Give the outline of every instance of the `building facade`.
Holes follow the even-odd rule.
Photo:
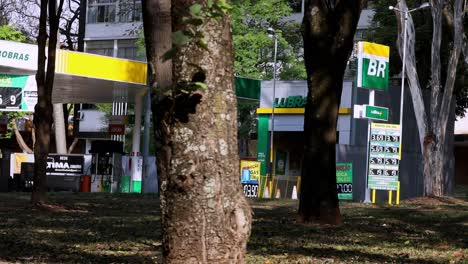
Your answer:
[[[87,4],[86,25],[84,43],[85,41],[85,52],[90,53],[133,60],[145,61],[145,54],[139,53],[136,42],[138,38],[138,34],[142,28],[142,6],[140,0],[88,0]]]

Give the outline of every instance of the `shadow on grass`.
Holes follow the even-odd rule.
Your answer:
[[[0,214],[0,261],[18,262],[91,263],[154,263],[160,255],[160,242],[161,238],[160,229],[159,204],[157,196],[144,195],[74,194],[50,194],[50,202],[62,205],[66,209],[55,212],[51,211],[39,211],[29,206],[29,199],[24,199],[30,194],[14,193],[0,195]]]
[[[309,257],[325,257],[337,259],[344,262],[356,262],[356,257],[362,261],[400,263],[449,263],[450,251],[466,251],[468,244],[468,232],[466,226],[468,222],[468,207],[448,204],[438,208],[430,208],[418,209],[391,207],[366,207],[362,206],[355,208],[355,204],[343,204],[342,209],[344,223],[338,227],[313,225],[307,226],[295,224],[296,206],[279,202],[279,206],[275,207],[274,202],[265,207],[266,202],[254,203],[255,219],[251,239],[248,245],[248,253],[266,257],[273,255],[279,256],[284,254],[302,256],[302,259]]]

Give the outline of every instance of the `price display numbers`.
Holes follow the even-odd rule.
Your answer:
[[[370,164],[385,165],[393,165],[398,166],[399,164],[399,160],[396,158],[386,158],[374,157],[370,157],[369,162]]]
[[[384,169],[380,169],[370,168],[369,171],[369,175],[372,176],[386,176],[397,177],[398,175],[398,170]]]
[[[243,190],[245,197],[252,198],[257,198],[258,196],[258,184],[242,184],[243,186]]]
[[[4,87],[0,87],[0,108],[10,108],[19,109],[21,105],[22,95],[22,89],[18,88]]]
[[[370,146],[370,150],[371,154],[373,152],[390,153],[392,154],[399,153],[399,147],[395,146],[384,146],[376,145],[372,145]]]
[[[400,136],[386,135],[372,134],[371,136],[371,140],[374,141],[378,141],[395,142],[400,142]]]
[[[352,183],[337,183],[337,190],[338,194],[343,193],[351,193],[353,192]]]

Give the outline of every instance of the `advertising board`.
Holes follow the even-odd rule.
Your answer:
[[[260,168],[261,162],[255,161],[241,160],[240,164],[241,182],[243,186],[243,190],[246,197],[258,197],[259,186],[260,178]]]
[[[341,200],[352,200],[353,198],[353,170],[352,163],[336,163],[336,168],[337,186],[338,198]]]

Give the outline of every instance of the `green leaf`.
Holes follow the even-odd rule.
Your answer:
[[[186,17],[182,20],[187,24],[198,26],[202,25],[204,21],[202,20],[204,19],[198,18],[188,18]]]
[[[202,82],[196,82],[193,84],[199,88],[197,89],[200,89],[207,90],[208,88],[206,84]]]
[[[208,51],[209,51],[208,45],[202,40],[200,38],[197,42],[197,45],[202,48]]]
[[[161,58],[163,62],[169,60],[173,58],[178,50],[178,48],[174,47],[171,48],[171,49],[164,53],[161,57]]]
[[[213,4],[214,4],[213,0],[208,0],[207,2],[207,6],[208,8],[212,8]]]
[[[225,1],[227,0],[218,0],[218,4],[219,8],[223,11],[223,13],[229,12],[228,11],[232,10],[233,7],[229,4]]]
[[[203,6],[199,4],[195,4],[190,7],[190,12],[192,16],[197,16],[201,13],[202,7]]]
[[[173,33],[172,34],[172,39],[173,45],[177,46],[181,46],[186,44],[190,42],[191,40],[192,39],[183,32],[181,31],[177,31]]]

